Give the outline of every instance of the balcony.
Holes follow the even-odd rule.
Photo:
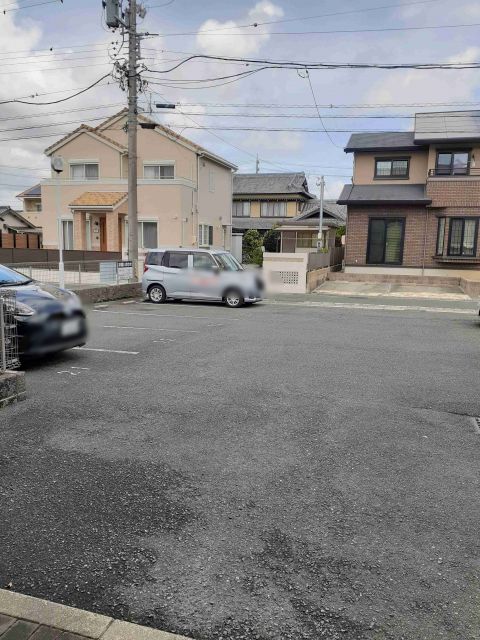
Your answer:
[[[437,167],[428,170],[428,177],[448,179],[453,178],[461,179],[467,177],[480,177],[480,167],[476,167],[466,166],[468,167],[458,168],[452,171]]]

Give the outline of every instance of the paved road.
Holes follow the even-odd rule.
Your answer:
[[[72,351],[28,370],[29,400],[0,414],[0,587],[11,582],[18,591],[205,640],[340,640],[476,640],[480,639],[479,490],[480,429],[469,416],[480,416],[479,372],[480,328],[476,314],[450,313],[333,308],[272,304],[237,310],[205,305],[118,303],[91,312],[90,350]]]

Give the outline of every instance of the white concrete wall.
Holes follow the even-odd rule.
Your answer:
[[[264,252],[263,273],[265,281],[267,293],[306,293],[306,287],[308,258],[308,254],[296,253],[276,253]]]

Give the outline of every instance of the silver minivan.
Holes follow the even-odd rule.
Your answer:
[[[228,251],[213,249],[160,248],[150,250],[146,256],[142,281],[142,289],[145,296],[154,303],[164,303],[168,298],[177,300],[188,299],[222,301],[228,306],[233,308],[261,301],[263,294],[263,283],[258,273],[253,270],[245,270],[235,258]]]

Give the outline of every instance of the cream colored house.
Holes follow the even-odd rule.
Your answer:
[[[138,134],[138,209],[140,254],[149,248],[165,245],[182,246],[210,246],[230,248],[232,224],[232,172],[237,168],[233,164],[157,123],[155,128],[142,128],[142,123],[154,123],[151,119],[140,114]],[[60,155],[64,161],[64,170],[60,177],[60,212],[64,249],[121,251],[126,255],[128,240],[127,210],[128,206],[127,177],[128,158],[126,125],[127,111],[123,110],[94,128],[84,124],[45,150],[47,156]],[[18,195],[24,202],[24,216],[43,230],[43,244],[45,248],[58,248],[57,200],[57,175],[52,171],[52,177],[41,182],[39,194],[37,186]]]

